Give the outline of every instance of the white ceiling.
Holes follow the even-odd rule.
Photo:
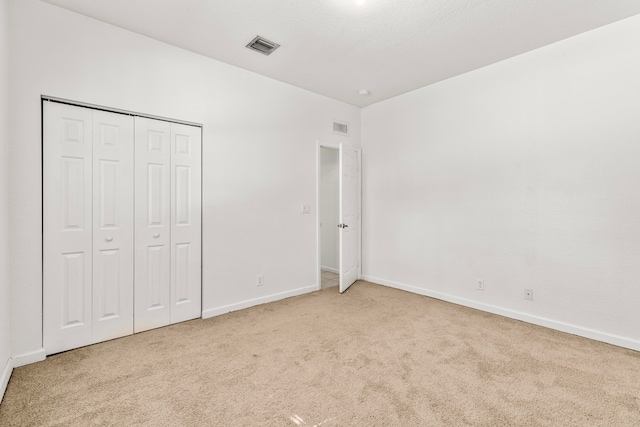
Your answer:
[[[640,0],[365,0],[363,5],[354,0],[42,0],[47,2],[197,53],[357,106],[364,106],[531,50],[603,25],[640,13]],[[270,57],[244,48],[257,34],[282,45]],[[368,89],[372,94],[366,98],[357,94],[360,89]]]

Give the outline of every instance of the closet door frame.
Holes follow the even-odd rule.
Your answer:
[[[46,102],[62,104],[119,114],[164,121],[180,125],[195,127],[199,129],[200,143],[199,149],[200,169],[198,186],[200,191],[199,196],[200,200],[198,216],[200,221],[199,246],[199,269],[198,274],[200,281],[198,300],[199,312],[194,318],[202,317],[202,295],[203,291],[202,280],[202,187],[202,145],[203,125],[199,123],[173,119],[126,110],[108,107],[53,96],[41,95],[41,120],[42,138],[41,142],[42,200],[41,210],[42,218],[42,253],[43,267],[41,280],[43,300],[50,297],[45,286],[46,263],[45,252],[48,248],[45,233],[45,222],[49,213],[46,206],[47,200],[47,177],[45,173],[45,168],[47,151],[45,147],[45,117],[44,110]],[[47,341],[47,330],[51,330],[51,326],[45,316],[44,302],[43,301],[42,331],[42,345],[48,355],[64,350],[57,349]],[[88,338],[88,333],[84,327],[83,340],[76,340],[75,348],[98,342]],[[92,279],[84,286],[91,286],[93,278],[93,255],[90,249],[88,254],[91,266],[84,274]],[[93,303],[87,296],[85,304],[92,312],[88,314],[90,323],[93,323]],[[89,217],[93,221],[93,202],[90,200],[91,210]],[[132,303],[135,304],[135,295]],[[134,252],[136,246],[134,241]]]

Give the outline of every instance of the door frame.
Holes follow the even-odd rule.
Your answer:
[[[323,142],[317,139],[316,148],[316,214],[316,279],[317,281],[316,290],[321,290],[321,249],[322,251],[321,240],[320,213],[320,196],[321,174],[321,148],[335,149],[339,152],[341,143],[331,142]],[[362,148],[358,146],[359,158],[358,156],[359,169],[359,173],[357,195],[357,202],[359,215],[358,228],[358,279],[362,278],[362,178]]]

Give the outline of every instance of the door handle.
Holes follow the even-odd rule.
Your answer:
[[[338,224],[337,227],[340,228],[348,228],[348,225],[346,224]]]
[[[113,241],[113,237],[111,236],[107,236],[105,240],[108,242],[109,242]]]
[[[153,236],[155,238],[159,238],[160,236],[160,234],[158,233],[154,233]]]

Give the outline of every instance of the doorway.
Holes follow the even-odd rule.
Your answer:
[[[320,288],[325,289],[339,285],[340,274],[339,269],[339,230],[338,226],[340,222],[339,213],[339,152],[337,148],[321,146],[320,151],[319,207],[320,237]]]
[[[317,239],[318,243],[317,254],[318,289],[331,288],[337,284],[340,293],[344,292],[361,277],[361,195],[360,172],[361,153],[360,148],[343,144],[327,143],[319,143],[317,154],[317,226]]]

